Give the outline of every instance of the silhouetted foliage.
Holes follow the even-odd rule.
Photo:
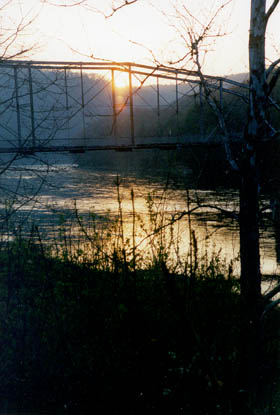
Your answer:
[[[113,271],[99,270],[91,264],[50,257],[45,246],[20,238],[2,248],[0,257],[1,271],[0,321],[2,330],[0,352],[1,365],[0,406],[20,411],[47,410],[60,413],[64,408],[71,413],[94,413],[135,414],[169,412],[174,414],[239,413],[240,408],[246,408],[246,401],[240,389],[240,380],[242,373],[240,358],[242,343],[240,332],[243,322],[238,282],[231,274],[231,270],[222,269],[218,259],[198,268],[195,275],[171,275],[163,263],[156,263],[150,269],[134,272],[123,266],[119,258],[113,259]],[[273,387],[276,344],[269,342],[270,348],[263,377],[269,372],[269,379],[260,395],[265,397]]]

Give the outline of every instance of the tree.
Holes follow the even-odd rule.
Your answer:
[[[39,45],[37,41],[32,40],[27,43],[27,37],[33,34],[32,26],[36,19],[40,10],[40,6],[33,8],[34,3],[25,5],[16,0],[2,0],[0,3],[0,66],[1,92],[0,103],[1,109],[0,136],[1,146],[8,142],[12,145],[16,142],[21,141],[20,134],[17,130],[17,121],[15,117],[11,116],[11,107],[16,113],[17,101],[16,91],[18,87],[26,90],[20,98],[25,101],[23,105],[29,101],[29,92],[25,85],[28,85],[28,78],[24,79],[16,69],[11,67],[7,69],[4,64],[8,60],[13,60],[22,59],[27,57],[36,50]],[[14,228],[14,223],[10,220],[14,212],[18,211],[24,205],[35,201],[48,173],[49,166],[47,162],[35,154],[30,154],[28,162],[20,162],[28,156],[20,151],[12,154],[1,154],[0,159],[0,175],[1,179],[0,186],[1,211],[0,218],[0,225],[5,228],[4,233],[10,230],[10,223]],[[29,178],[31,174],[37,178],[36,187],[32,188],[24,183],[23,177],[28,172]],[[45,173],[44,175],[42,169],[37,167],[40,163],[45,164]],[[5,175],[7,173],[10,177],[10,181]],[[32,164],[36,165],[32,169]],[[28,122],[27,117],[24,120]]]
[[[268,8],[266,0],[251,0],[251,16],[249,26],[249,97],[247,123],[243,136],[243,153],[238,162],[232,157],[223,113],[221,108],[209,90],[200,62],[200,55],[202,42],[209,38],[209,33],[218,12],[229,2],[225,2],[217,12],[209,19],[208,24],[204,25],[199,33],[195,33],[192,27],[186,27],[186,54],[176,62],[182,64],[187,57],[192,59],[195,64],[201,80],[207,100],[217,115],[222,136],[223,136],[228,160],[233,168],[238,170],[240,175],[240,206],[239,217],[240,231],[241,293],[246,305],[247,319],[246,334],[247,350],[244,355],[248,362],[248,377],[247,386],[255,396],[256,390],[257,364],[259,327],[261,315],[280,302],[267,303],[280,289],[280,285],[262,298],[261,291],[260,249],[259,242],[260,238],[259,229],[261,213],[260,208],[260,192],[262,181],[262,154],[267,151],[271,142],[278,140],[280,132],[274,128],[270,121],[269,112],[271,105],[277,106],[271,96],[280,74],[280,59],[273,61],[267,69],[265,49],[267,27],[270,19],[279,4],[279,0],[273,0]],[[188,15],[193,17],[188,10],[186,5],[185,10]]]
[[[257,376],[256,368],[258,363],[259,344],[258,339],[260,316],[264,311],[261,299],[261,282],[259,236],[260,209],[259,205],[261,178],[262,151],[267,151],[271,139],[275,140],[279,134],[269,122],[269,105],[270,96],[280,73],[279,69],[275,71],[279,61],[274,62],[267,70],[265,63],[265,37],[268,21],[280,1],[274,0],[270,8],[266,11],[266,1],[260,0],[251,0],[251,15],[249,37],[249,105],[247,126],[244,133],[244,140],[245,146],[244,157],[240,167],[241,178],[240,189],[240,248],[241,270],[241,292],[247,304],[248,315],[250,326],[246,337],[247,343],[247,352],[245,356],[248,360],[248,370],[249,376],[248,385],[256,395],[256,387],[254,383]],[[273,72],[273,76],[269,78],[270,73]],[[266,299],[270,299],[271,292]],[[268,305],[264,304],[265,310]]]
[[[280,285],[263,297],[261,293],[260,243],[260,233],[259,229],[261,216],[260,203],[260,191],[263,183],[262,170],[263,154],[267,152],[271,143],[278,139],[280,133],[270,122],[270,110],[273,105],[279,109],[271,96],[280,74],[279,59],[266,68],[265,39],[267,27],[270,18],[279,4],[279,0],[273,0],[268,10],[266,0],[251,0],[251,15],[249,27],[249,95],[247,121],[243,136],[243,152],[236,161],[232,155],[223,109],[209,88],[203,73],[200,59],[202,51],[203,42],[211,36],[212,23],[221,9],[230,2],[224,2],[220,9],[211,16],[206,24],[200,26],[200,31],[196,33],[193,27],[188,27],[186,38],[188,48],[183,60],[188,56],[193,61],[199,74],[207,102],[213,109],[217,116],[221,134],[224,140],[224,144],[228,161],[233,169],[239,171],[240,183],[240,198],[239,221],[240,231],[241,293],[245,306],[244,347],[244,388],[249,391],[253,403],[256,397],[260,348],[260,323],[262,315],[279,303],[278,299],[271,304],[266,303],[280,290]],[[188,18],[194,19],[190,12],[185,8]]]
[[[230,0],[222,4],[209,18],[207,22],[203,24],[199,22],[199,30],[195,30],[193,22],[198,22],[197,17],[193,16],[187,8],[183,6],[184,14],[176,8],[177,16],[188,20],[185,25],[185,32],[183,36],[186,43],[186,54],[173,63],[182,64],[192,61],[196,68],[204,91],[205,98],[217,116],[220,132],[223,138],[227,159],[233,170],[238,170],[240,177],[240,210],[239,214],[240,232],[241,287],[242,294],[249,310],[253,310],[252,315],[256,315],[257,309],[260,305],[261,295],[261,282],[259,238],[259,224],[261,214],[259,204],[260,192],[262,184],[262,154],[268,149],[271,142],[277,140],[280,132],[275,129],[270,120],[270,110],[273,105],[279,109],[271,96],[280,74],[279,59],[266,68],[265,41],[266,30],[269,20],[279,3],[279,0],[274,0],[267,11],[265,0],[251,0],[251,16],[249,28],[249,93],[247,121],[243,136],[243,154],[237,161],[232,154],[229,141],[230,124],[227,126],[222,106],[209,87],[203,72],[201,61],[209,46],[209,40],[223,35],[220,29],[216,32],[212,30],[215,19],[224,7],[232,1]]]
[[[241,286],[242,292],[250,307],[254,307],[258,302],[261,296],[261,280],[259,250],[259,221],[260,215],[259,208],[260,174],[261,152],[264,148],[261,144],[276,138],[278,134],[269,121],[269,98],[272,92],[279,74],[279,70],[275,72],[272,78],[268,80],[268,76],[278,64],[279,60],[275,62],[267,70],[265,64],[265,35],[267,26],[269,19],[279,2],[279,0],[274,0],[270,8],[266,12],[266,1],[260,0],[251,0],[251,17],[249,37],[249,85],[250,89],[248,117],[247,127],[244,133],[245,149],[244,159],[241,168],[240,207],[240,236],[241,270]]]

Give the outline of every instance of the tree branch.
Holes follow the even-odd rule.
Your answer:
[[[235,213],[219,207],[207,204],[201,204],[197,201],[195,206],[193,207],[178,213],[172,215],[172,218],[162,225],[153,230],[152,232],[147,235],[141,240],[139,242],[135,247],[135,248],[139,248],[140,245],[146,240],[157,234],[164,229],[178,222],[186,216],[188,216],[194,213],[198,210],[205,208],[212,209],[217,211],[232,219],[239,220],[239,216]]]
[[[280,75],[280,65],[273,74],[272,78],[271,79],[268,84],[268,94],[270,95],[276,85],[277,82]],[[280,60],[279,61],[280,63]]]
[[[42,0],[40,1],[44,4],[48,4],[52,6],[59,7],[67,8],[72,7],[83,6],[90,10],[93,10],[94,12],[101,13],[106,19],[111,17],[118,11],[124,7],[131,5],[137,2],[139,1],[137,0],[123,0],[123,1],[119,6],[113,7],[113,4],[112,7],[112,11],[109,15],[96,8],[88,4],[88,0],[69,0],[65,3],[57,2],[54,1],[56,0]]]
[[[104,14],[105,18],[109,18],[111,17],[118,11],[124,7],[131,5],[139,1],[137,0],[125,0],[120,6],[114,7],[113,6],[112,11],[109,15],[105,15]]]
[[[266,25],[268,21],[271,16],[279,3],[280,0],[274,0],[272,4],[266,13]]]
[[[280,292],[280,284],[279,284],[270,291],[263,297],[266,302],[267,302],[277,294]]]
[[[269,102],[271,106],[272,106],[280,112],[280,107],[278,103],[274,101],[270,96],[269,98]]]
[[[280,305],[280,299],[279,299],[277,300],[276,300],[268,304],[265,308],[263,312],[260,320],[262,320],[267,312],[271,310],[277,306],[279,303]]]
[[[228,0],[212,14],[205,25],[201,22],[191,13],[187,7],[183,6],[184,11],[187,17],[190,21],[186,30],[187,34],[184,38],[188,50],[184,56],[175,63],[182,63],[188,56],[197,69],[197,74],[204,92],[205,99],[217,118],[220,132],[222,136],[227,159],[233,171],[239,171],[239,167],[232,154],[230,145],[229,134],[227,129],[223,106],[216,98],[214,94],[211,91],[206,78],[203,73],[200,55],[204,43],[206,39],[216,37],[214,38],[222,37],[224,34],[220,32],[215,33],[211,33],[215,20],[224,7],[230,4],[232,0]],[[194,22],[199,25],[200,29],[196,32],[194,25],[190,24]],[[180,18],[182,15],[178,9],[175,9]]]
[[[44,4],[48,4],[52,6],[59,7],[64,7],[64,8],[80,6],[86,3],[87,0],[79,0],[72,2],[74,3],[65,4],[55,3],[49,0],[42,0],[40,1]]]
[[[276,66],[280,63],[280,59],[275,60],[277,61],[272,62],[268,69],[266,71],[266,77],[268,78],[269,76],[273,71]]]

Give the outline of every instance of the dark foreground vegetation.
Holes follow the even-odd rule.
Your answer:
[[[242,361],[244,319],[238,281],[233,277],[230,266],[227,270],[217,258],[199,266],[196,262],[182,275],[175,275],[169,272],[162,257],[155,259],[154,263],[141,270],[124,261],[117,253],[106,264],[82,261],[80,256],[70,258],[65,251],[60,255],[51,255],[49,249],[41,243],[39,237],[26,239],[20,238],[2,247],[0,257],[1,266],[0,315],[1,338],[0,347],[0,412],[6,409],[27,412],[44,410],[48,413],[99,414],[213,414],[247,414],[247,396],[242,387],[244,372]],[[257,414],[276,414],[277,397],[279,317],[277,310],[264,319],[260,342],[259,369],[259,398]]]

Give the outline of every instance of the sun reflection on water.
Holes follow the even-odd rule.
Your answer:
[[[136,246],[138,258],[151,260],[161,250],[171,267],[183,268],[190,259],[190,234],[194,235],[197,242],[199,257],[210,258],[214,255],[219,256],[220,260],[234,261],[234,272],[239,273],[238,252],[239,254],[238,227],[235,221],[223,217],[208,207],[203,207],[193,213],[190,218],[185,213],[179,221],[175,220],[187,209],[187,192],[181,189],[169,189],[165,191],[163,185],[157,182],[128,175],[124,177],[119,188],[119,201],[115,174],[109,171],[88,170],[78,169],[74,166],[64,167],[58,174],[55,170],[50,172],[48,180],[52,185],[43,189],[35,202],[33,201],[22,206],[17,213],[17,220],[26,226],[37,223],[44,237],[49,242],[58,238],[58,230],[63,216],[63,228],[72,239],[72,248],[81,249],[81,245],[90,252],[89,242],[76,218],[81,217],[89,235],[95,232],[95,239],[105,238],[104,246],[111,250],[124,244],[129,254]],[[189,197],[193,200],[191,208],[199,201],[204,206],[217,206],[232,211],[238,207],[238,196],[236,192],[218,194],[209,190],[189,190]],[[262,250],[262,269],[265,274],[273,274],[278,270],[273,229],[263,235],[261,242]],[[14,182],[18,173],[14,171],[7,179],[7,184]],[[32,182],[32,174],[28,171],[28,182]],[[133,188],[134,200],[130,197]],[[90,229],[91,224],[98,228]],[[122,217],[122,223],[116,222]],[[173,226],[165,226],[173,222]]]

